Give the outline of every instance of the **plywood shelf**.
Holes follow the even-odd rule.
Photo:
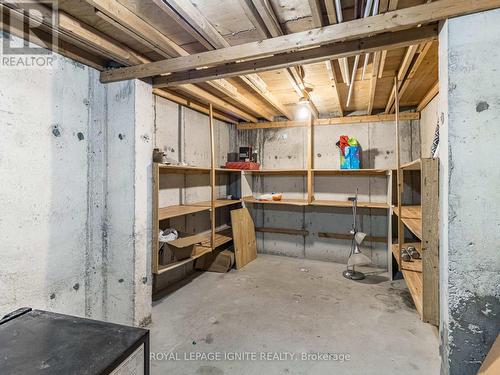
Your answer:
[[[310,205],[317,206],[343,207],[352,207],[352,201],[344,200],[346,201],[338,200],[313,200]],[[388,203],[365,202],[364,202],[357,201],[357,208],[368,208],[383,209],[387,209],[390,207]]]
[[[421,160],[420,158],[418,159],[401,165],[401,169],[404,170],[421,170]]]
[[[423,313],[423,275],[421,272],[406,270],[402,270],[403,276],[411,295],[418,313],[421,317]]]
[[[224,173],[240,173],[243,171],[239,169],[220,168],[215,168],[216,173],[217,172]]]
[[[355,175],[364,176],[368,176],[387,175],[392,169],[313,169],[313,173],[316,175],[350,175],[357,176]]]
[[[241,200],[237,200],[221,199],[217,199],[214,201],[215,207],[216,208],[224,207],[229,206],[239,204],[243,201]],[[210,208],[211,202],[209,201],[205,201],[197,204],[195,205],[206,206]]]
[[[401,270],[407,270],[411,271],[422,272],[422,259],[413,259],[408,262],[401,259],[401,265],[399,262],[398,248],[398,244],[392,244],[391,249],[394,256],[399,265]],[[421,247],[421,243],[405,243],[402,245],[403,247],[414,246],[419,252],[422,256]]]
[[[158,163],[159,171],[160,174],[170,173],[185,174],[197,174],[199,173],[204,174],[208,174],[209,173],[211,169],[209,168],[200,167],[192,166],[172,165],[162,164]]]
[[[190,257],[167,265],[159,266],[158,269],[158,275],[181,266],[186,264],[201,257],[202,256],[211,252],[215,249],[232,240],[232,231],[231,227],[226,227],[218,230],[215,235],[215,244],[214,248],[211,247],[210,240],[210,232],[207,233],[200,243],[200,245],[196,247],[196,253]]]
[[[244,203],[257,204],[267,204],[284,205],[305,206],[309,205],[306,199],[283,199],[279,201],[263,201],[256,199],[252,197],[246,197],[248,198],[243,198]]]
[[[408,206],[402,206],[401,211],[402,221],[409,230],[416,236],[420,239],[422,239],[422,209],[420,205],[412,205]],[[399,215],[398,207],[395,207],[394,210],[395,215]]]
[[[158,220],[163,220],[185,215],[191,214],[204,211],[208,211],[210,208],[210,206],[205,204],[195,203],[196,204],[184,205],[175,205],[164,207],[158,209]]]
[[[263,175],[285,175],[283,176],[290,175],[301,175],[306,176],[307,174],[307,169],[270,169],[266,170],[262,169],[264,170],[247,170],[244,172],[248,172],[252,174]]]

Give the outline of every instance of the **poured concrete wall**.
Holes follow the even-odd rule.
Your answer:
[[[498,28],[500,21],[500,9],[448,20],[442,27],[439,35],[440,85],[439,110],[444,122],[440,130],[440,211],[441,352],[443,374],[475,374],[500,330],[500,215],[500,170],[498,166],[498,155],[500,140],[500,76],[498,72],[499,51],[500,35]]]
[[[247,205],[251,210],[256,226],[308,230],[309,236],[272,233],[257,233],[258,252],[345,263],[350,250],[350,241],[320,237],[318,232],[329,232],[347,234],[352,227],[352,210],[348,208],[324,207],[307,207],[256,205]],[[357,138],[362,147],[362,168],[394,168],[396,164],[395,142],[396,138],[394,121],[350,125],[318,126],[314,130],[314,168],[340,169],[339,151],[335,144],[341,135],[348,135]],[[307,128],[292,128],[288,129],[268,129],[238,131],[238,146],[253,146],[258,154],[258,159],[263,169],[294,168],[307,168]],[[358,188],[360,201],[387,202],[389,178],[381,176],[320,176],[315,179],[315,199],[347,200],[347,196],[353,196]],[[307,182],[304,176],[257,176],[247,178],[254,196],[264,193],[281,192],[289,199],[307,199]],[[359,220],[362,230],[372,236],[387,237],[388,229],[388,210],[380,209],[359,209]],[[419,121],[402,121],[401,125],[402,143],[402,163],[407,162],[420,157]],[[377,266],[387,267],[387,243],[364,242],[364,251]]]
[[[0,177],[2,184],[0,191],[0,231],[2,238],[0,245],[0,316],[23,306],[137,325],[150,316],[150,239],[150,187],[152,136],[152,97],[149,85],[136,81],[106,85],[99,84],[99,72],[56,54],[53,69],[0,69],[1,114],[0,119]]]
[[[155,132],[154,145],[174,161],[200,167],[210,167],[211,162],[209,116],[179,105],[155,95]],[[211,200],[209,174],[169,174],[160,176],[159,207],[163,206],[192,203]],[[227,153],[236,151],[236,133],[235,126],[214,119],[214,137],[216,166],[226,165]],[[208,211],[170,219],[170,225],[179,231],[190,233],[198,233],[210,229],[210,217]],[[193,263],[189,263],[157,277],[156,290],[162,289],[174,282],[185,277],[193,272]],[[217,197],[225,197],[227,193],[227,175],[217,175],[216,185]],[[229,222],[229,208],[219,208],[217,212],[217,222],[219,226]]]

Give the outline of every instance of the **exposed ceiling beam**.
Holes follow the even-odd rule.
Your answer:
[[[395,121],[395,114],[381,114],[377,115],[366,116],[368,115],[339,117],[319,119],[313,120],[313,126],[319,126],[339,125],[348,124],[358,124],[372,122]],[[276,128],[304,127],[309,125],[309,121],[281,121],[277,122],[269,122],[247,123],[239,123],[236,129],[245,130],[257,129]],[[420,119],[420,112],[404,112],[400,114],[399,120],[416,120]]]
[[[500,7],[500,0],[476,0],[472,2],[468,0],[442,0],[394,11],[379,15],[324,27],[268,39],[263,41],[247,43],[218,50],[210,51],[188,56],[165,60],[137,66],[111,70],[101,73],[101,82],[108,82],[136,78],[141,78],[204,67],[224,64],[242,60],[254,59],[277,54],[334,43],[344,43],[350,40],[358,40],[373,35],[407,29],[449,18]]]
[[[256,60],[229,64],[217,67],[174,73],[168,75],[156,77],[154,81],[155,87],[162,87],[173,86],[185,83],[201,82],[212,79],[234,76],[256,72],[282,69],[302,64],[307,64],[345,57],[352,56],[358,53],[373,52],[386,48],[399,48],[428,41],[437,39],[437,25],[429,25],[417,28],[378,35],[360,40],[322,46],[317,48],[304,50],[287,54],[282,54]]]
[[[378,77],[380,61],[381,59],[381,53],[382,52],[378,51],[374,53],[372,67],[372,75],[370,81],[369,102],[368,101],[367,115],[371,115],[373,111],[375,96],[376,89]]]
[[[192,3],[188,0],[153,0],[164,12],[170,15],[173,11],[178,17],[173,18],[179,22],[184,29],[189,28],[193,30],[193,33],[197,33],[201,36],[197,40],[203,39],[206,43],[202,43],[207,49],[211,50],[229,47],[231,46],[218,31]],[[243,81],[249,85],[263,100],[289,118],[291,114],[287,111],[281,112],[278,108],[285,107],[280,103],[273,96],[267,95],[260,90],[253,89],[266,84],[256,74],[251,74],[246,77],[242,77]],[[256,103],[249,107],[246,105],[250,102],[247,100],[239,100],[243,97],[241,95],[234,99],[239,101],[243,105],[250,109],[258,108],[261,116],[272,121],[273,114],[266,109]],[[213,86],[210,82],[207,83]]]
[[[427,93],[419,104],[418,103],[417,110],[419,111],[423,110],[428,104],[439,92],[439,82],[436,82]]]
[[[325,62],[325,64],[328,74],[334,93],[335,104],[336,104],[340,117],[344,115],[341,102],[340,95],[340,91],[338,85],[338,81],[333,61],[329,60]],[[314,27],[316,28],[325,26],[325,22],[323,18],[320,0],[309,0],[313,22]],[[333,5],[333,1],[325,0],[325,5],[327,9],[328,20],[329,24],[337,23],[335,7]]]
[[[179,56],[189,56],[189,53],[159,32],[148,23],[139,17],[124,6],[116,1],[102,0],[85,0],[90,4],[96,8],[96,14],[101,18],[111,23],[116,27],[125,32],[139,42],[153,49],[157,52],[163,55],[178,57]],[[273,118],[269,111],[264,109],[241,95],[236,95],[232,98],[248,111],[249,111],[268,120],[272,120]],[[213,87],[217,89],[221,86],[208,83]],[[207,21],[202,26],[208,30]],[[160,0],[159,0],[163,7],[169,7]],[[195,93],[200,93],[197,89]],[[175,0],[176,2],[183,0]],[[232,85],[228,82],[227,85]]]
[[[380,3],[379,8],[379,12],[381,13],[385,13],[389,11],[394,11],[397,9],[398,5],[398,0],[381,0]],[[381,59],[378,78],[382,78],[384,69],[385,69],[385,65],[387,54],[387,50],[384,50],[381,55]]]
[[[256,117],[249,114],[243,111],[235,106],[216,96],[204,90],[199,87],[192,84],[187,84],[185,85],[179,86],[179,89],[207,104],[211,103],[214,107],[232,115],[236,117],[241,118],[247,121],[259,121]]]
[[[415,75],[428,53],[432,46],[433,42],[427,42],[421,47],[421,51],[419,52],[417,57],[408,74],[404,80],[399,90],[398,97],[402,98],[412,81]],[[393,104],[388,113],[392,113],[396,110]]]
[[[255,18],[260,18],[260,21],[256,22],[254,26],[261,29],[260,32],[271,37],[275,37],[285,35],[271,5],[268,0],[250,0],[244,4],[255,13]],[[288,68],[283,70],[286,77],[296,92],[299,98],[304,97],[309,101],[309,106],[314,117],[319,117],[319,113],[309,93],[305,88],[305,84],[303,78],[297,68]]]
[[[176,93],[161,89],[153,89],[153,94],[174,102],[197,111],[209,115],[209,110],[207,106],[191,100]],[[234,124],[239,123],[236,119],[225,115],[216,111],[213,111],[214,117],[222,121]]]
[[[397,74],[397,86],[398,94],[401,87],[403,80],[404,80],[416,53],[419,45],[412,45],[407,48],[405,55],[402,61]],[[390,108],[394,105],[395,101],[395,90],[393,89],[390,96],[385,109],[385,113],[390,113]]]

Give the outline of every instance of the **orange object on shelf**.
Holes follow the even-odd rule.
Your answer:
[[[251,162],[226,162],[226,165],[225,165],[227,169],[249,170],[258,170],[260,169],[260,165],[259,163]]]
[[[281,193],[279,194],[273,194],[272,196],[272,200],[275,201],[281,201],[282,199],[282,195]]]

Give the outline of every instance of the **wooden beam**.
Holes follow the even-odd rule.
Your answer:
[[[397,9],[398,5],[398,0],[381,0],[379,6],[379,13],[385,13],[388,11],[394,11]],[[387,54],[387,50],[384,50],[381,55],[380,69],[379,73],[378,78],[382,78],[386,60]]]
[[[390,111],[395,101],[395,92],[400,90],[402,83],[406,75],[415,55],[419,45],[413,45],[408,47],[397,74],[397,86],[396,90],[392,91],[386,106],[385,111],[386,113],[390,113]]]
[[[306,230],[290,229],[286,228],[282,228],[262,227],[256,227],[255,230],[256,232],[271,233],[285,234],[294,235],[308,236],[309,232]]]
[[[374,102],[377,83],[379,72],[379,67],[381,59],[381,53],[382,52],[378,51],[374,53],[374,54],[372,66],[372,75],[370,81],[369,103],[368,104],[367,115],[371,115],[373,111]]]
[[[418,103],[417,110],[419,111],[423,110],[428,104],[439,92],[439,82],[436,82],[426,94],[419,104]]]
[[[308,64],[355,55],[359,53],[373,52],[385,48],[397,48],[437,39],[437,25],[430,25],[413,29],[381,34],[361,40],[322,46],[317,48],[310,49],[249,61],[240,62],[217,67],[173,73],[165,76],[161,76],[154,79],[155,87],[166,87],[186,83],[193,83],[220,78],[240,75],[252,72],[258,72],[281,69],[304,64]]]
[[[344,240],[352,240],[352,235],[348,234],[343,234],[331,232],[318,232],[318,237],[323,238],[330,238]],[[373,236],[366,236],[364,240],[370,242],[387,243],[387,237]]]
[[[319,27],[324,26],[322,12],[320,4],[320,0],[308,0],[311,11],[312,21],[313,19],[313,24],[315,27]],[[333,1],[330,2],[333,3]]]
[[[407,76],[404,80],[399,90],[399,98],[402,98],[412,81],[415,75],[426,56],[432,46],[432,42],[428,42],[423,45],[422,49],[418,55]],[[388,113],[394,113],[395,109],[393,105]]]
[[[395,121],[395,114],[381,114],[379,115],[374,115],[350,116],[321,119],[315,119],[312,124],[315,126],[341,125],[350,124],[358,124],[372,122],[386,122]],[[238,123],[237,130],[265,129],[268,128],[280,128],[303,127],[308,126],[308,120],[306,121],[287,121],[269,122],[247,123]],[[399,120],[416,120],[420,119],[420,112],[404,112],[399,115]]]
[[[342,106],[341,97],[339,87],[339,81],[335,71],[334,63],[331,59],[326,62],[326,66],[328,74],[332,87],[333,88],[335,93],[334,98],[335,96],[336,103],[340,116],[342,117],[344,116],[344,112]]]
[[[247,121],[257,122],[258,120],[256,117],[249,114],[236,107],[222,99],[204,90],[199,87],[192,84],[188,84],[178,87],[183,91],[207,104],[211,103],[216,108],[232,115],[233,116],[243,119]]]
[[[148,23],[137,16],[127,8],[116,1],[112,0],[84,0],[88,3],[101,12],[105,14],[109,17],[120,23],[125,27],[132,30],[142,38],[146,40],[157,48],[172,57],[179,56],[187,56],[183,53],[183,49],[170,39]]]
[[[229,63],[241,60],[254,59],[301,49],[317,47],[321,45],[335,43],[343,43],[349,40],[358,40],[373,35],[407,29],[449,18],[492,9],[500,7],[500,0],[477,0],[473,2],[469,0],[442,0],[361,19],[268,39],[263,41],[248,43],[207,52],[130,67],[111,70],[101,73],[101,82],[109,82],[137,78],[141,78],[181,71]]]
[[[246,15],[250,21],[255,27],[260,36],[261,40],[266,39],[271,36],[268,33],[264,23],[253,3],[252,0],[240,0],[240,3]]]
[[[204,114],[209,115],[209,111],[207,106],[191,100],[180,95],[163,89],[153,89],[153,94],[174,102],[181,105],[192,109]],[[213,110],[213,116],[218,119],[224,122],[232,124],[237,124],[238,122],[235,118],[229,117],[223,114]]]
[[[207,42],[203,44],[210,50],[228,47],[231,46],[226,40],[194,5],[190,1],[184,0],[155,0],[155,3],[169,15],[171,10],[181,17],[173,17],[179,24],[185,28],[190,28],[199,34]],[[268,120],[272,120],[273,114],[266,109],[254,102],[249,101],[234,88],[236,93],[233,99],[244,106],[246,108]],[[251,83],[249,87],[253,88],[265,83],[254,73],[242,78],[246,83]],[[272,105],[273,108],[282,107],[281,103],[277,102],[277,99],[268,95],[264,94],[259,90],[253,90],[266,102]],[[211,82],[207,83],[218,89],[220,85],[215,85]],[[224,85],[230,85],[227,81]],[[272,99],[273,103],[269,103]],[[287,114],[283,113],[287,118]]]

